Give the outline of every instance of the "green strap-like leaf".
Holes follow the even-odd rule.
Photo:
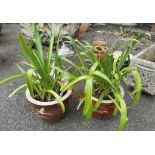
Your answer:
[[[135,81],[134,92],[131,94],[135,94],[135,98],[132,105],[134,108],[136,106],[140,99],[142,86],[141,85],[141,80],[140,73],[137,71],[133,71],[134,79]]]
[[[130,41],[130,45],[128,47],[128,43],[126,46],[119,59],[117,67],[117,71],[121,71],[120,70],[124,64],[126,60],[129,56],[136,44],[137,43],[140,41],[136,40],[141,38],[137,37],[137,39],[132,38]]]
[[[25,73],[25,71],[22,67],[17,64],[17,68],[23,73]]]
[[[33,83],[33,77],[32,77],[34,72],[36,71],[33,69],[29,69],[27,72],[27,86],[29,90],[32,97],[34,97]]]
[[[31,49],[27,46],[26,40],[24,39],[23,35],[19,35],[18,37],[21,45],[23,54],[28,60],[29,61],[32,63],[33,63],[34,66],[37,62],[37,61],[34,56],[34,54]]]
[[[116,105],[119,110],[121,114],[120,122],[118,130],[124,130],[126,124],[128,120],[127,115],[127,109],[126,104],[120,93],[113,91],[114,94],[116,98],[116,100],[114,100],[115,105]],[[119,107],[118,104],[116,102],[117,101],[119,101]]]
[[[89,75],[92,75],[97,67],[98,66],[98,62],[95,62],[91,68],[90,67]]]
[[[92,115],[93,109],[93,108],[94,107],[90,106],[89,110],[86,116],[84,121],[83,122],[84,126],[85,125],[90,121]]]
[[[55,97],[57,101],[60,105],[62,109],[62,112],[65,112],[65,107],[60,97],[55,91],[51,90],[47,90],[47,92],[51,94]]]
[[[95,105],[93,109],[95,112],[97,110],[101,103],[105,95],[105,91],[103,91],[98,99],[98,100]]]
[[[77,110],[79,110],[79,109],[83,103],[85,99],[85,97],[83,97],[80,101],[78,105]]]
[[[83,72],[82,71],[78,66],[68,59],[67,59],[64,57],[62,57],[62,60],[66,61],[66,62],[74,67],[80,74],[81,75],[83,75]]]
[[[99,71],[95,71],[93,74],[98,76],[102,78],[108,82],[112,87],[112,88],[116,90],[116,88],[112,82],[107,75],[104,74]]]
[[[140,99],[142,86],[141,83],[141,77],[139,72],[136,68],[130,67],[126,67],[128,68],[124,68],[120,73],[121,77],[124,77],[126,74],[131,73],[133,74],[134,82],[135,80],[134,90],[131,94],[131,95],[135,95],[134,100],[132,104],[133,107],[135,107],[139,101]],[[131,96],[132,98],[134,97],[132,96]]]
[[[92,105],[93,107],[92,103],[92,99],[93,85],[93,79],[91,78],[87,78],[86,82],[85,93],[85,103],[83,111],[83,115],[86,116],[86,122],[90,120],[92,112]]]
[[[60,72],[66,77],[64,78],[69,78],[73,79],[77,78],[77,76],[71,73],[67,72],[66,72],[63,70],[59,68],[54,66],[53,68],[54,68]]]
[[[85,65],[80,52],[82,50],[79,50],[77,45],[75,41],[72,37],[67,37],[67,38],[74,47],[76,54],[77,52],[78,59],[81,64],[81,65],[84,69],[86,75],[87,73],[87,69]]]
[[[27,58],[30,63],[32,63],[32,64],[38,71],[42,76],[44,76],[45,68],[42,64],[41,60],[38,58],[37,54],[33,51],[27,46],[26,41],[22,35],[19,35],[19,41],[20,41],[23,53],[23,55]],[[30,65],[31,67],[31,64]]]
[[[50,67],[52,56],[53,49],[55,34],[54,35],[55,30],[55,26],[53,23],[51,29],[52,30],[51,34],[49,47],[48,52],[48,67]]]
[[[43,65],[44,65],[44,58],[42,46],[41,39],[38,31],[37,26],[38,25],[34,24],[34,40],[38,50],[40,59]]]
[[[71,86],[80,81],[86,79],[90,77],[87,75],[83,75],[85,76],[81,76],[72,81],[66,85],[61,88],[60,91],[64,92],[64,91],[68,90]]]
[[[12,92],[9,96],[9,98],[10,98],[18,92],[18,91],[27,86],[27,84],[22,84],[24,85],[21,85]]]
[[[24,77],[26,75],[23,73],[19,74],[17,74],[4,79],[5,80],[1,80],[0,82],[0,86],[12,80],[22,77]]]

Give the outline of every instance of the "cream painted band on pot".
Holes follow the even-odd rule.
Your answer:
[[[26,97],[28,101],[34,104],[41,106],[47,106],[57,104],[59,103],[55,100],[50,102],[44,102],[36,100],[32,98],[28,89],[26,91]],[[65,95],[61,98],[62,100],[63,101],[69,97],[71,95],[72,91],[70,88]]]
[[[26,96],[27,100],[31,103],[32,109],[36,115],[42,119],[51,123],[55,123],[59,121],[63,118],[65,114],[68,110],[69,103],[69,99],[72,93],[72,91],[70,88],[66,93],[62,98],[61,96],[61,98],[64,104],[65,108],[65,113],[63,113],[61,108],[59,104],[56,100],[49,102],[43,102],[36,100],[35,99],[31,97],[29,90],[27,88],[26,92]]]

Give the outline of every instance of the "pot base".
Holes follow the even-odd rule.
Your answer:
[[[93,116],[99,119],[104,119],[112,117],[115,109],[115,105],[113,103],[107,104],[102,103],[99,107],[94,113],[93,111]]]
[[[34,105],[34,104],[31,106],[34,113],[41,119],[47,122],[48,123],[54,124],[59,122],[60,121],[64,118],[66,113],[67,113],[69,105],[69,98],[66,102],[65,100],[66,103],[64,103],[65,107],[65,113],[63,113],[61,107],[57,104],[49,106],[42,106]]]
[[[99,119],[103,119],[112,117],[115,110],[115,106],[116,107],[112,100],[102,100],[102,102],[98,108],[94,113],[93,111],[93,116]],[[120,92],[122,97],[124,97],[124,90],[120,85],[119,89],[120,87]],[[93,105],[95,105],[98,100],[97,98],[93,97],[92,101],[93,99]]]

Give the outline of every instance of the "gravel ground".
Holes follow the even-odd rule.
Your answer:
[[[16,80],[0,87],[0,130],[15,130],[19,131],[24,130],[35,130],[39,131],[41,130],[56,131],[60,130],[62,131],[66,131],[70,130],[75,131],[79,130],[82,131],[112,131],[117,129],[119,121],[119,115],[110,119],[100,120],[93,118],[87,125],[83,125],[82,122],[83,118],[80,111],[76,111],[76,107],[77,103],[74,98],[71,99],[70,104],[70,108],[68,113],[64,119],[60,122],[54,125],[48,124],[42,121],[32,112],[31,107],[25,98],[24,93],[22,91],[17,94],[10,99],[8,97],[9,93],[19,85],[23,80]],[[17,35],[19,32],[19,24],[4,24],[2,34],[0,37],[0,80],[5,78],[8,76],[18,72],[16,68],[16,63],[20,63],[21,59],[19,53],[19,44],[17,39]],[[139,104],[135,109],[131,109],[130,106],[131,101],[127,95],[125,95],[125,99],[128,105],[128,116],[129,120],[125,130],[155,130],[155,96],[151,96],[143,93]],[[109,31],[110,32],[111,30],[105,28],[105,26],[98,26],[93,29],[92,28],[87,32],[82,34],[82,40],[90,42],[96,39],[102,39],[106,40],[109,47],[117,38],[114,31],[110,33],[106,33]],[[135,49],[134,54],[138,53],[141,50],[148,45],[148,40],[144,38],[144,44],[138,45]],[[121,49],[121,44],[128,38],[123,38],[119,43],[115,49]]]

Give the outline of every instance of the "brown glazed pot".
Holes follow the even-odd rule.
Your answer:
[[[99,119],[103,119],[108,118],[112,116],[113,116],[114,111],[115,109],[115,105],[112,100],[103,100],[98,109],[94,112],[93,111],[93,116]],[[124,90],[120,85],[120,91],[123,98],[124,96]],[[94,97],[92,98],[93,102],[93,105],[95,105],[98,100],[98,99]]]
[[[49,122],[50,123],[56,123],[63,119],[63,118],[65,115],[68,109],[69,105],[69,99],[72,93],[72,91],[70,88],[65,95],[61,98],[64,104],[65,108],[65,113],[63,113],[61,108],[57,101],[56,100],[49,102],[43,102],[36,100],[32,98],[28,89],[26,91],[26,97],[29,102],[31,105],[32,109],[37,116],[45,121]]]

